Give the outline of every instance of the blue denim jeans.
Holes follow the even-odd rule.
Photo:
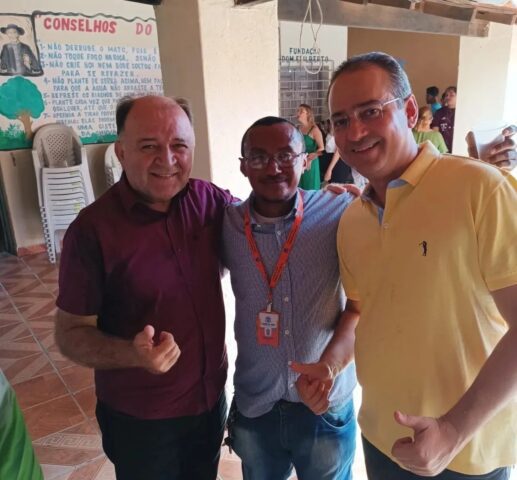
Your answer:
[[[426,479],[430,478],[417,475],[403,469],[381,452],[363,437],[362,437],[368,480],[409,480]],[[511,472],[511,467],[503,467],[483,475],[469,475],[463,474],[449,470],[445,470],[440,474],[431,478],[437,480],[509,480]]]
[[[257,418],[248,418],[236,411],[232,428],[232,442],[234,450],[241,459],[244,480],[285,480],[289,477],[294,466],[299,480],[351,480],[351,468],[355,452],[356,423],[353,404],[351,401],[322,415],[315,415],[304,404],[284,401],[278,401],[271,411]]]

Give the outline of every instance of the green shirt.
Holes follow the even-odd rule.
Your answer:
[[[443,137],[441,133],[437,131],[420,132],[413,130],[413,134],[416,142],[420,144],[428,140],[437,148],[439,152],[443,154],[448,152],[448,150]]]
[[[43,476],[41,468],[35,457],[31,442],[27,432],[23,417],[17,402],[16,397],[14,392],[1,370],[0,371],[0,479],[19,480],[43,480]]]

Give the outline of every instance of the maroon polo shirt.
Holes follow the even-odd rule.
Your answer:
[[[99,399],[114,409],[139,418],[156,419],[198,414],[213,407],[225,385],[227,367],[224,308],[219,273],[219,247],[224,208],[232,199],[230,194],[210,183],[199,180],[190,180],[186,188],[174,198],[167,214],[152,210],[139,201],[124,175],[122,180],[91,205],[84,209],[68,229],[65,236],[60,266],[58,308],[75,315],[98,315],[98,329],[110,335],[131,339],[148,324],[155,327],[157,335],[164,330],[172,333],[181,350],[178,362],[164,375],[154,375],[143,369],[133,368],[95,371],[96,394]]]

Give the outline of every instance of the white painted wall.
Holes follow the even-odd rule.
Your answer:
[[[453,147],[453,152],[462,155],[467,155],[467,148],[465,140],[466,132],[477,127],[501,124],[503,122],[517,122],[517,28],[510,26],[491,23],[489,34],[487,38],[461,37],[460,42],[458,81],[458,90]]]
[[[263,3],[252,8],[233,7],[234,0],[199,0],[200,23],[206,109],[209,134],[210,155],[212,179],[216,184],[230,189],[233,193],[242,198],[246,197],[250,191],[249,184],[239,171],[240,144],[243,133],[252,122],[264,116],[278,114],[278,26],[276,1]]]

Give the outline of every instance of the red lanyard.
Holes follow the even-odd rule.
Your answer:
[[[288,261],[288,258],[294,245],[303,217],[304,208],[302,195],[300,193],[296,215],[286,240],[282,248],[281,253],[276,264],[274,271],[270,280],[267,273],[259,250],[252,233],[250,215],[250,210],[249,205],[244,214],[244,229],[253,258],[257,267],[268,286],[268,302],[267,309],[271,310],[273,295],[273,290],[277,284]]]

